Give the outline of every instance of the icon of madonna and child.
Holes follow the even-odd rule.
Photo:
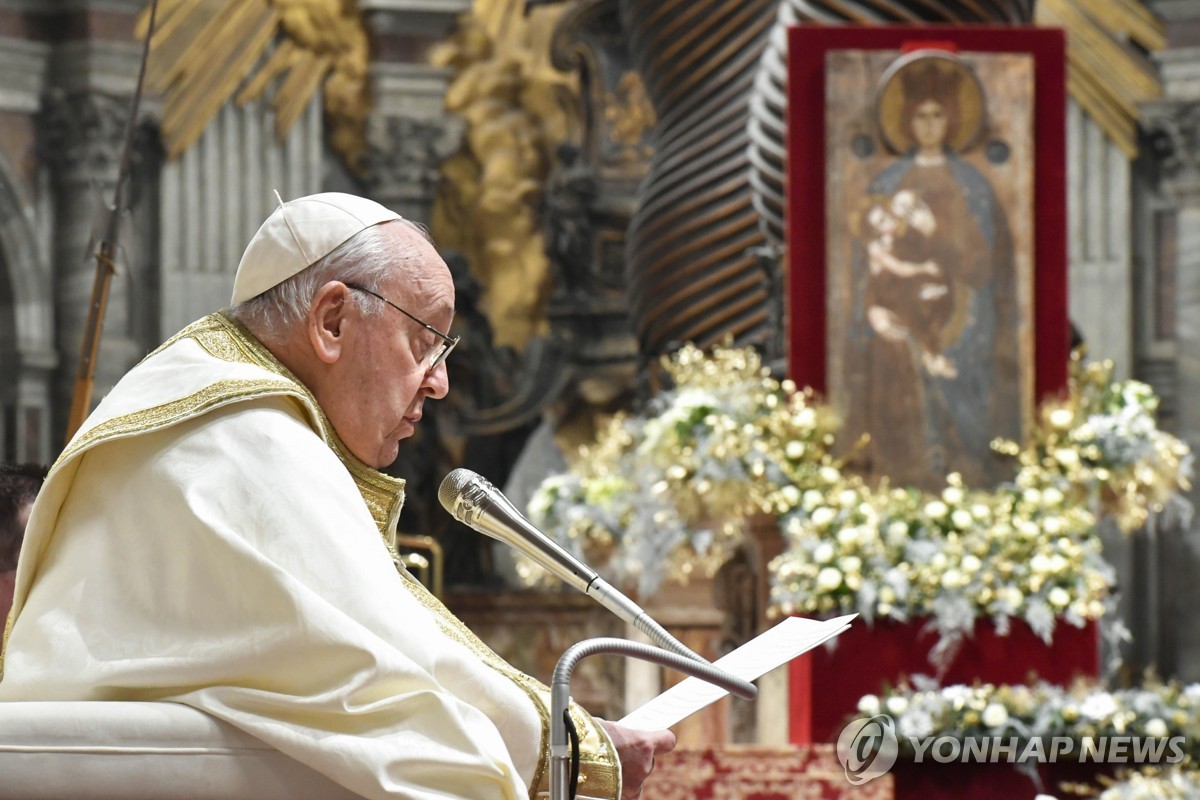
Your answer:
[[[1006,120],[1003,139],[987,121],[985,88],[973,67],[953,54],[921,51],[896,59],[881,74],[873,108],[876,137],[852,137],[840,156],[848,168],[837,173],[841,191],[828,194],[840,219],[830,218],[830,232],[843,246],[829,248],[831,289],[845,304],[830,333],[831,396],[846,416],[842,443],[851,465],[875,480],[886,478],[893,485],[938,489],[951,471],[961,474],[967,485],[989,486],[1011,477],[1013,466],[990,446],[996,438],[1019,440],[1032,394],[1030,220],[1016,227],[1022,241],[1015,240],[1010,211],[1029,213],[1032,182],[1019,176],[1032,168],[1028,108]],[[1021,69],[1010,65],[991,73],[1019,81]],[[1032,90],[1004,90],[1010,100]]]

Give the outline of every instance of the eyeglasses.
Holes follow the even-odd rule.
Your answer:
[[[442,340],[442,346],[427,358],[426,371],[431,372],[444,362],[451,352],[460,341],[460,336],[451,337],[443,333],[377,293],[358,284],[346,283],[347,288],[368,294],[380,300],[403,314],[427,330],[433,333]]]

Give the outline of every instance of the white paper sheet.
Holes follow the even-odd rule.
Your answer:
[[[814,620],[798,617],[790,617],[713,663],[721,669],[747,681],[752,681],[846,630],[857,613],[828,620]],[[689,677],[652,699],[620,720],[619,724],[638,730],[657,730],[669,727],[728,694],[725,690],[694,677]]]

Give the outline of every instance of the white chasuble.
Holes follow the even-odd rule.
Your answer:
[[[0,700],[158,700],[184,703],[238,726],[366,798],[525,798],[545,789],[547,771],[549,690],[498,658],[393,561],[396,518],[403,500],[403,483],[361,464],[338,440],[311,395],[258,341],[224,315],[211,315],[190,326],[134,368],[101,403],[52,469],[34,508],[19,562],[16,591],[1,663]],[[572,714],[584,740],[580,795],[613,798],[619,795],[619,763],[607,735],[585,711]]]

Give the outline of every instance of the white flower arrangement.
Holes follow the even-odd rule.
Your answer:
[[[1193,459],[1187,445],[1157,428],[1153,416],[1158,400],[1146,384],[1112,381],[1112,364],[1075,365],[1069,396],[1042,405],[1031,445],[997,442],[996,449],[1014,456],[1015,480],[991,491],[968,487],[954,474],[938,494],[885,486],[873,487],[844,472],[830,454],[839,416],[810,392],[772,378],[753,349],[716,348],[710,356],[688,345],[663,363],[674,387],[660,394],[645,413],[617,415],[574,460],[570,474],[548,477],[528,504],[532,521],[615,580],[651,595],[664,579],[682,583],[697,575],[713,575],[739,545],[748,517],[765,514],[777,520],[787,547],[770,565],[773,614],[860,613],[866,620],[929,617],[943,636],[933,655],[944,662],[980,616],[990,617],[1003,635],[1014,617],[1022,619],[1047,642],[1060,619],[1079,627],[1103,614],[1115,576],[1101,554],[1096,520],[1109,515],[1126,531],[1138,529],[1165,512],[1184,517],[1191,511],[1180,493],[1189,487]],[[538,582],[540,570],[528,562],[519,567],[527,583]]]
[[[970,489],[953,473],[936,496],[910,489],[870,488],[852,477],[837,476],[823,493],[805,494],[799,504],[779,517],[788,547],[772,564],[771,597],[776,613],[823,614],[858,612],[869,622],[880,618],[904,621],[927,616],[941,636],[930,656],[935,665],[945,666],[981,616],[990,618],[1003,636],[1014,618],[1022,619],[1048,644],[1059,620],[1078,627],[1105,614],[1115,577],[1112,567],[1104,560],[1096,528],[1099,517],[1111,517],[1128,533],[1167,513],[1187,525],[1192,510],[1181,493],[1190,487],[1192,455],[1186,444],[1157,428],[1153,415],[1159,401],[1147,385],[1135,381],[1111,382],[1112,364],[1076,364],[1068,397],[1042,405],[1032,445],[1023,448],[1011,442],[996,442],[997,449],[1015,457],[1018,467],[1014,480],[993,490]]]
[[[1196,759],[1200,740],[1200,685],[1157,684],[1135,689],[1106,690],[1093,683],[1079,683],[1068,688],[1042,683],[1027,685],[956,685],[919,688],[901,687],[881,697],[867,695],[859,700],[858,709],[863,715],[874,715],[884,710],[894,718],[898,732],[908,737],[949,736],[964,738],[975,736],[1014,736],[1024,740],[1055,737],[1088,738],[1119,736],[1140,736],[1158,738],[1184,737],[1186,754]]]
[[[603,427],[594,445],[580,449],[570,474],[549,476],[534,494],[527,508],[531,520],[577,555],[582,555],[616,581],[635,586],[643,596],[654,593],[664,579],[684,584],[695,575],[711,577],[740,544],[745,517],[769,508],[787,508],[800,500],[799,486],[818,485],[816,474],[824,468],[839,476],[828,460],[828,449],[837,426],[835,414],[789,382],[773,380],[753,349],[716,349],[711,356],[689,345],[663,362],[675,388],[661,394],[642,415],[618,414]],[[535,584],[545,577],[538,567],[525,561],[517,566],[526,583]]]
[[[1102,557],[1100,539],[1094,535],[1095,517],[1085,508],[1070,504],[1061,490],[1008,487],[992,492],[968,491],[955,474],[938,497],[911,490],[875,490],[850,480],[832,497],[814,497],[780,518],[789,549],[772,564],[771,598],[778,613],[823,614],[857,612],[869,623],[879,618],[903,621],[928,616],[942,636],[933,653],[935,663],[944,664],[964,637],[971,634],[978,616],[991,617],[1001,635],[1007,634],[1012,618],[1024,619],[1035,633],[1049,643],[1058,619],[1078,627],[1104,614],[1106,598],[1115,579],[1111,566]]]
[[[1099,794],[1099,800],[1193,800],[1200,796],[1200,772],[1194,769],[1175,768],[1155,770],[1144,773],[1135,773],[1111,785]]]

